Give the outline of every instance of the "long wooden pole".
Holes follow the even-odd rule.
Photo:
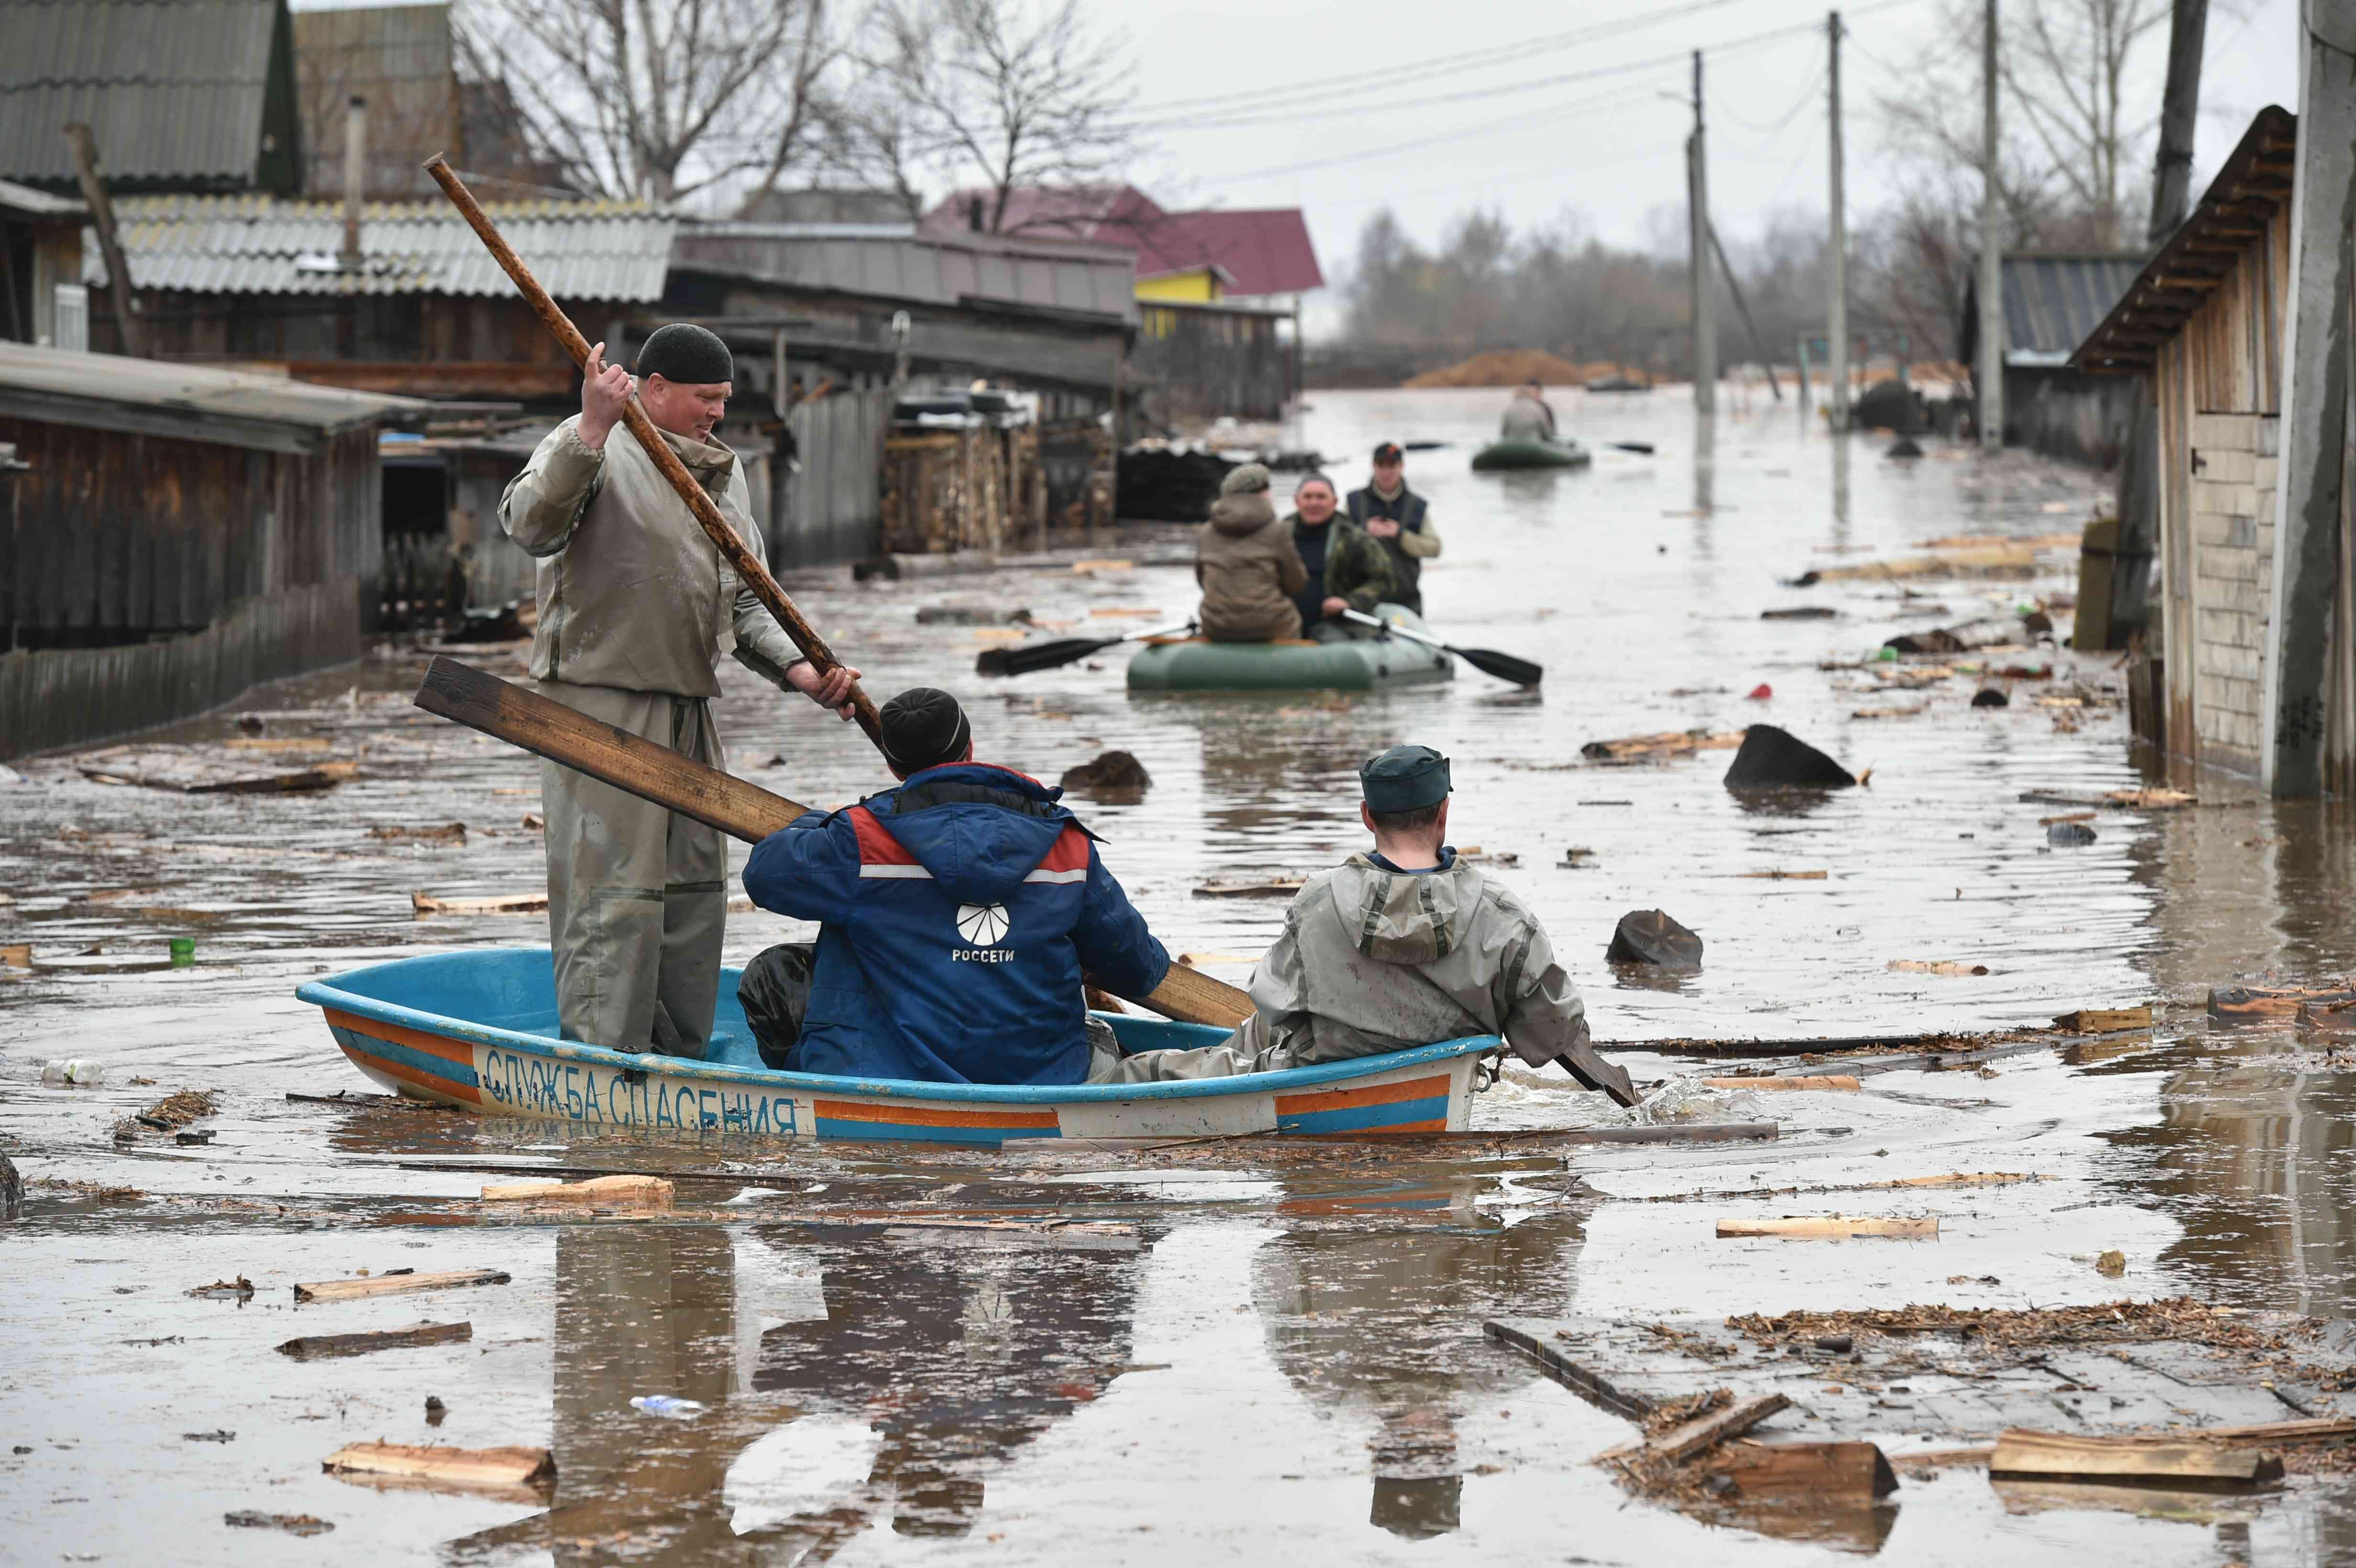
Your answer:
[[[745,841],[755,843],[784,828],[811,809],[446,656],[434,658],[414,699],[417,706],[562,764]],[[1128,997],[1174,1019],[1235,1029],[1254,1011],[1248,994],[1198,971],[1175,964],[1149,995]]]
[[[623,421],[725,559],[822,676],[842,662],[744,544],[661,436],[634,395],[624,410]],[[506,241],[443,155],[435,155],[423,167],[439,184],[537,315],[585,374],[591,350],[588,343]],[[858,723],[881,752],[884,748],[876,708],[855,683],[850,694]]]
[[[148,353],[145,324],[134,314],[129,267],[122,248],[108,190],[98,166],[98,153],[89,126],[78,122],[63,126],[63,133],[70,144],[80,182],[96,229],[108,274],[122,352],[128,357],[146,357]]]
[[[1830,389],[1826,404],[1830,432],[1843,434],[1848,428],[1849,393],[1844,128],[1841,92],[1840,57],[1843,28],[1838,11],[1828,16],[1829,213],[1828,256],[1827,346],[1830,358]]]

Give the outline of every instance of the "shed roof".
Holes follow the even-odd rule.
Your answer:
[[[362,208],[362,270],[348,274],[336,267],[343,235],[339,204],[247,196],[123,198],[115,204],[121,237],[133,280],[142,289],[247,294],[511,294],[514,286],[464,219],[447,203],[368,203]],[[551,200],[484,204],[506,239],[556,299],[652,303],[662,296],[676,220],[669,213],[634,200]],[[96,285],[105,280],[103,259],[92,246],[85,259],[85,280]]]
[[[2115,305],[2076,347],[2071,363],[2088,374],[2135,374],[2152,368],[2159,347],[2176,336],[2292,196],[2297,117],[2273,104],[2259,112],[2183,224],[2133,280]]]
[[[365,196],[439,199],[438,189],[421,165],[430,155],[447,150],[454,163],[462,161],[459,89],[455,69],[449,5],[444,0],[427,4],[340,6],[302,11],[293,17],[305,165],[304,189],[315,196],[342,194],[348,101],[354,95],[365,98],[367,112]]]
[[[423,416],[434,406],[421,400],[358,392],[217,368],[82,352],[0,341],[0,411],[18,419],[193,439],[265,450],[305,452],[336,432],[393,419]]]
[[[2067,363],[2073,349],[2120,299],[2147,258],[2145,251],[2101,252],[2014,252],[2001,259],[2001,293],[2005,327],[2005,362],[2008,366],[2058,368]],[[1978,314],[1976,270],[1966,287],[1959,335],[1958,358],[1967,364],[1976,361]]]
[[[798,287],[948,305],[980,303],[1105,316],[1135,323],[1134,257],[1119,247],[968,232],[921,232],[907,226],[723,223],[682,225],[672,248],[678,264]]]
[[[70,185],[77,176],[61,126],[76,120],[91,125],[101,166],[111,180],[133,186],[164,183],[241,187],[293,183],[292,58],[285,0],[0,0],[0,174],[36,183]],[[282,133],[288,145],[265,145]]]
[[[80,198],[61,196],[0,178],[0,208],[17,218],[36,220],[88,221],[88,208]]]
[[[1298,293],[1322,287],[1324,281],[1303,216],[1298,208],[1214,209],[1169,213],[1130,185],[1017,188],[1009,193],[1001,232],[1009,236],[1076,240],[1127,249],[1137,254],[1136,275],[1149,277],[1216,265],[1233,278],[1233,293],[1248,296]],[[926,216],[922,227],[926,234],[946,235],[969,231],[972,203],[993,201],[994,192],[977,187],[955,191]]]

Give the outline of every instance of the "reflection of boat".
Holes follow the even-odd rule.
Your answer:
[[[1590,453],[1576,438],[1561,437],[1545,441],[1499,441],[1481,448],[1472,457],[1471,466],[1475,472],[1527,469],[1547,469],[1587,466],[1591,461]]]
[[[1213,1136],[1463,1130],[1475,1058],[1500,1044],[1494,1037],[1475,1037],[1351,1061],[1246,1076],[1144,1084],[1042,1086],[983,1085],[852,1078],[774,1071],[764,1066],[734,992],[739,971],[723,969],[720,1008],[706,1060],[627,1053],[558,1038],[552,961],[547,948],[456,951],[378,965],[300,987],[297,996],[322,1008],[338,1044],[359,1070],[395,1093],[491,1113],[607,1126],[840,1139],[910,1140],[996,1146],[1007,1137]],[[1218,1028],[1108,1014],[1126,1051],[1196,1047],[1226,1038]]]
[[[1402,638],[1376,635],[1332,642],[1215,643],[1200,637],[1152,639],[1129,662],[1128,688],[1145,691],[1324,689],[1369,690],[1451,679],[1453,660],[1448,655]],[[1382,604],[1376,611],[1384,619],[1419,633],[1426,629],[1420,617],[1399,605]]]

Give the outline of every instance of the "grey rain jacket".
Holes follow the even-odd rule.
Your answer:
[[[508,534],[536,560],[539,610],[529,671],[537,679],[708,699],[718,695],[717,663],[723,652],[782,688],[787,667],[800,656],[782,628],[736,575],[633,435],[618,423],[600,452],[581,442],[576,414],[546,436],[503,496],[499,517]],[[757,560],[766,564],[765,542],[748,510],[748,486],[733,449],[664,432],[663,436]]]

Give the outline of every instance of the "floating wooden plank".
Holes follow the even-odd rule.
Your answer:
[[[78,765],[77,771],[94,782],[117,784],[191,795],[231,794],[249,795],[320,792],[336,786],[358,773],[358,763],[343,761],[325,763],[302,770],[260,774],[240,773],[223,777],[215,773],[137,771],[117,764]]]
[[[527,1202],[535,1204],[607,1205],[669,1209],[672,1205],[675,1189],[671,1181],[646,1175],[617,1175],[577,1182],[544,1181],[485,1186],[480,1196],[483,1202]]]
[[[422,1273],[402,1271],[369,1277],[357,1277],[294,1285],[294,1299],[299,1302],[322,1302],[509,1283],[510,1275],[505,1271],[491,1269],[466,1269]]]
[[[2276,988],[2229,987],[2211,988],[2206,1006],[2211,1016],[2233,1019],[2295,1016],[2301,1006],[2330,1006],[2356,1001],[2356,990],[2328,988]]]
[[[544,912],[549,905],[546,892],[498,895],[484,898],[443,899],[429,895],[421,891],[412,891],[412,911],[417,917],[441,915],[509,915]]]
[[[398,842],[465,844],[466,837],[466,828],[463,821],[454,821],[445,825],[431,826],[384,825],[373,826],[368,829],[369,837],[381,841]]]
[[[472,1334],[470,1322],[439,1323],[423,1322],[404,1329],[337,1335],[299,1337],[280,1344],[276,1349],[300,1361],[362,1355],[386,1349],[470,1341]]]
[[[1193,890],[1195,896],[1215,897],[1290,897],[1300,892],[1306,884],[1306,878],[1281,877],[1255,880],[1213,880],[1197,886]]]
[[[1743,880],[1824,880],[1828,879],[1828,871],[1823,869],[1795,870],[1770,869],[1738,874]]]
[[[406,1478],[468,1489],[541,1487],[552,1482],[557,1472],[553,1456],[548,1449],[516,1446],[473,1449],[373,1442],[348,1445],[325,1459],[322,1469],[330,1474]]]
[[[1638,758],[1678,756],[1707,751],[1739,749],[1743,741],[1744,731],[1672,731],[1590,741],[1581,746],[1582,756],[1594,761],[1619,761]]]
[[[1702,1080],[1704,1086],[1716,1089],[1792,1091],[1857,1092],[1861,1090],[1860,1080],[1847,1073],[1812,1076],[1712,1077]]]
[[[2071,1033],[2090,1034],[2149,1029],[2155,1019],[2150,1006],[2112,1009],[2083,1008],[2055,1018],[2055,1029]]]
[[[2312,1444],[2338,1444],[2356,1440],[2356,1418],[2315,1418],[2272,1423],[2172,1430],[2164,1436],[2210,1442],[2249,1443],[2264,1445],[2303,1445]]]
[[[1995,1445],[1973,1446],[1929,1450],[1902,1455],[1894,1461],[1895,1465],[1911,1469],[1930,1469],[1987,1466],[1996,1452]]]
[[[1887,967],[1890,971],[1949,976],[1985,976],[1991,972],[1987,965],[1958,961],[1928,961],[1894,959],[1888,962]]]
[[[1519,1350],[1532,1358],[1546,1375],[1606,1411],[1640,1423],[1651,1416],[1655,1402],[1638,1392],[1618,1388],[1600,1374],[1579,1364],[1555,1346],[1523,1328],[1499,1320],[1487,1320],[1483,1327],[1486,1337]]]
[[[1708,1447],[1740,1435],[1790,1404],[1789,1398],[1780,1393],[1769,1393],[1739,1403],[1652,1436],[1640,1446],[1644,1455],[1679,1463]]]
[[[1740,1493],[1750,1498],[1787,1497],[1864,1504],[1894,1491],[1899,1484],[1890,1462],[1876,1444],[1865,1441],[1780,1443],[1762,1443],[1747,1439],[1728,1444],[1708,1462],[1710,1471],[1732,1477]]]
[[[2190,1489],[2249,1488],[2281,1479],[2284,1471],[2279,1456],[2259,1450],[2175,1437],[2096,1437],[2012,1428],[2001,1434],[1990,1463],[1990,1477],[2060,1481],[2149,1483]]]
[[[1936,1216],[1910,1218],[1825,1216],[1750,1220],[1720,1219],[1715,1222],[1718,1239],[1763,1238],[1784,1239],[1879,1239],[1937,1240],[1941,1223]]]

